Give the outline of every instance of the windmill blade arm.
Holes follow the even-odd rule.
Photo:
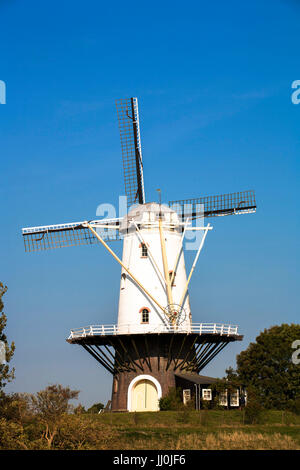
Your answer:
[[[128,207],[135,203],[143,204],[145,201],[144,185],[143,172],[142,153],[140,131],[138,106],[138,102],[137,98],[131,98],[116,100],[116,104],[118,117],[121,143],[125,185],[125,190],[128,200]]]
[[[179,214],[183,221],[187,218],[194,219],[198,217],[213,217],[239,214],[252,213],[256,211],[255,191],[249,190],[247,191],[211,196],[199,197],[201,198],[173,201],[169,201],[169,206]]]
[[[81,222],[77,222],[45,226],[31,227],[22,228],[22,233],[26,252],[38,251],[69,246],[88,245],[94,244],[99,242],[97,238],[93,235],[87,226],[86,220]],[[103,220],[95,220],[89,222],[106,241],[118,240],[119,238],[118,232],[120,219],[107,219]]]

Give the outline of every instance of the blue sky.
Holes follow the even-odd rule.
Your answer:
[[[265,328],[275,324],[299,322],[299,177],[300,105],[291,104],[292,82],[299,78],[300,5],[298,1],[188,1],[140,2],[54,1],[50,2],[8,0],[0,2],[0,77],[7,85],[7,104],[0,105],[1,213],[0,248],[0,278],[9,288],[5,298],[5,309],[8,316],[7,334],[16,344],[15,358],[16,378],[7,391],[34,392],[52,383],[60,383],[81,390],[80,401],[86,405],[110,399],[111,376],[81,348],[64,342],[70,329],[90,324],[111,324],[116,321],[120,270],[118,265],[98,246],[55,250],[38,254],[24,254],[21,232],[23,226],[69,222],[94,218],[97,206],[103,202],[116,204],[124,189],[115,99],[137,95],[139,102],[147,201],[157,200],[156,188],[161,188],[164,201],[252,189],[256,191],[258,210],[255,215],[229,217],[213,220],[214,230],[209,234],[190,288],[193,321],[237,323],[245,340],[229,346],[202,373],[221,377],[226,367],[235,365],[235,356]],[[187,253],[186,262],[191,265],[193,253]],[[121,244],[114,244],[116,251],[120,256]]]

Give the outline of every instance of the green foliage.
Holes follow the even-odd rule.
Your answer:
[[[219,397],[218,395],[216,396],[212,399],[211,406],[211,408],[217,410],[223,410],[227,407],[220,405],[219,401]]]
[[[13,341],[9,347],[6,335],[4,334],[4,330],[6,326],[7,322],[7,318],[3,311],[4,306],[3,301],[3,297],[7,290],[7,287],[0,282],[0,340],[5,344],[6,354],[6,358],[5,356],[6,363],[2,364],[0,362],[0,394],[7,383],[11,381],[14,377],[14,368],[10,371],[9,367],[9,363],[13,356],[15,348]]]
[[[46,439],[49,450],[52,445],[54,437],[55,437],[66,413],[70,412],[72,408],[69,402],[72,399],[77,399],[79,391],[73,391],[68,387],[65,388],[61,385],[50,385],[43,390],[31,396],[31,403],[32,409],[39,419],[45,426],[44,438]]]
[[[256,339],[256,343],[250,343],[249,347],[237,356],[237,374],[240,381],[246,388],[251,387],[256,390],[257,399],[263,407],[268,408],[284,409],[290,407],[292,403],[300,398],[300,366],[292,363],[292,342],[300,338],[300,325],[292,324],[284,324],[264,330]]]
[[[209,441],[220,432],[230,435],[237,432],[244,434],[245,442],[241,443],[237,435],[239,445],[247,447],[247,438],[252,439],[258,438],[259,447],[259,437],[265,436],[274,441],[273,448],[280,448],[279,437],[275,443],[277,435],[283,436],[287,434],[296,441],[290,444],[295,450],[300,444],[300,417],[288,411],[264,410],[258,424],[244,424],[243,418],[244,411],[237,410],[226,411],[206,410],[187,410],[187,416],[181,411],[167,411],[163,413],[154,413],[150,412],[136,413],[138,417],[137,425],[134,421],[134,413],[104,413],[100,415],[84,413],[80,414],[68,413],[63,414],[50,448],[55,450],[120,449],[126,450],[139,449],[200,449],[199,442],[207,437]],[[0,418],[0,449],[11,449],[48,450],[49,446],[45,437],[45,426],[37,414],[30,414],[29,408],[29,416],[18,422],[13,419]],[[218,449],[230,448],[231,442],[229,441]],[[193,436],[197,438],[194,443]]]
[[[71,406],[68,402],[72,399],[77,399],[80,391],[73,391],[68,387],[64,388],[62,385],[56,384],[47,387],[43,390],[31,396],[31,400],[32,406],[34,411],[38,414],[44,419],[50,421],[55,421],[61,417],[65,413],[71,410]]]
[[[202,397],[200,400],[200,409],[206,410],[210,409],[212,405],[210,400],[204,400]]]
[[[257,396],[254,390],[250,388],[248,391],[248,395],[247,404],[244,410],[244,423],[247,424],[258,424],[261,422],[263,409]]]
[[[160,411],[178,410],[182,407],[181,390],[180,388],[172,387],[170,387],[167,394],[164,397],[160,398],[159,403]]]
[[[230,368],[226,370],[226,377],[217,380],[215,383],[211,384],[210,388],[219,394],[220,392],[224,392],[227,389],[228,393],[236,391],[236,389],[241,387],[243,385],[240,377],[237,371],[230,367]]]
[[[22,425],[25,421],[29,420],[32,415],[30,408],[30,394],[21,394],[15,393],[8,395],[2,393],[0,400],[0,416],[5,419],[10,421],[14,421]]]
[[[140,423],[141,419],[141,415],[139,413],[135,412],[133,414],[133,419],[134,425],[138,425]]]
[[[99,402],[100,403],[96,403],[94,404],[89,408],[88,408],[87,412],[90,413],[94,414],[98,414],[100,410],[104,408],[104,404],[103,404]]]
[[[26,438],[24,432],[23,426],[19,424],[12,421],[8,421],[4,418],[0,418],[0,450],[15,450],[28,449],[28,446],[26,442]]]
[[[86,413],[85,407],[80,403],[79,403],[77,407],[75,407],[73,411],[74,411],[74,414],[81,414]]]
[[[300,397],[288,403],[288,408],[289,410],[297,415],[300,415]]]
[[[92,414],[85,414],[81,415],[66,415],[54,440],[54,448],[62,450],[78,450],[89,449],[91,450],[107,448],[108,444],[114,437],[116,433],[111,428],[111,426],[103,425],[101,420],[95,420]]]

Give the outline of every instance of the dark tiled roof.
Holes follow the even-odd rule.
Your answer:
[[[216,382],[218,379],[216,378],[189,373],[185,373],[179,374],[181,373],[176,373],[175,376],[182,379],[198,384],[208,385]]]

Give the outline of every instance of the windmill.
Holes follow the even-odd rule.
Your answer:
[[[93,325],[72,330],[67,340],[71,344],[81,345],[88,352],[107,370],[113,375],[112,398],[112,410],[145,411],[158,409],[158,399],[167,392],[169,387],[176,386],[179,377],[187,383],[196,382],[201,370],[229,343],[243,339],[235,325],[212,323],[193,323],[189,300],[189,284],[207,235],[212,228],[211,224],[192,226],[193,221],[222,216],[251,213],[256,211],[255,193],[248,191],[184,200],[171,201],[167,204],[145,201],[142,151],[137,98],[116,100],[121,141],[125,186],[129,210],[124,217],[92,220],[54,225],[22,228],[26,252],[73,246],[100,243],[121,266],[120,292],[117,325]],[[188,231],[199,231],[203,234],[191,269],[187,277],[184,258],[183,242]],[[123,254],[121,260],[109,245],[112,240],[123,240]]]

